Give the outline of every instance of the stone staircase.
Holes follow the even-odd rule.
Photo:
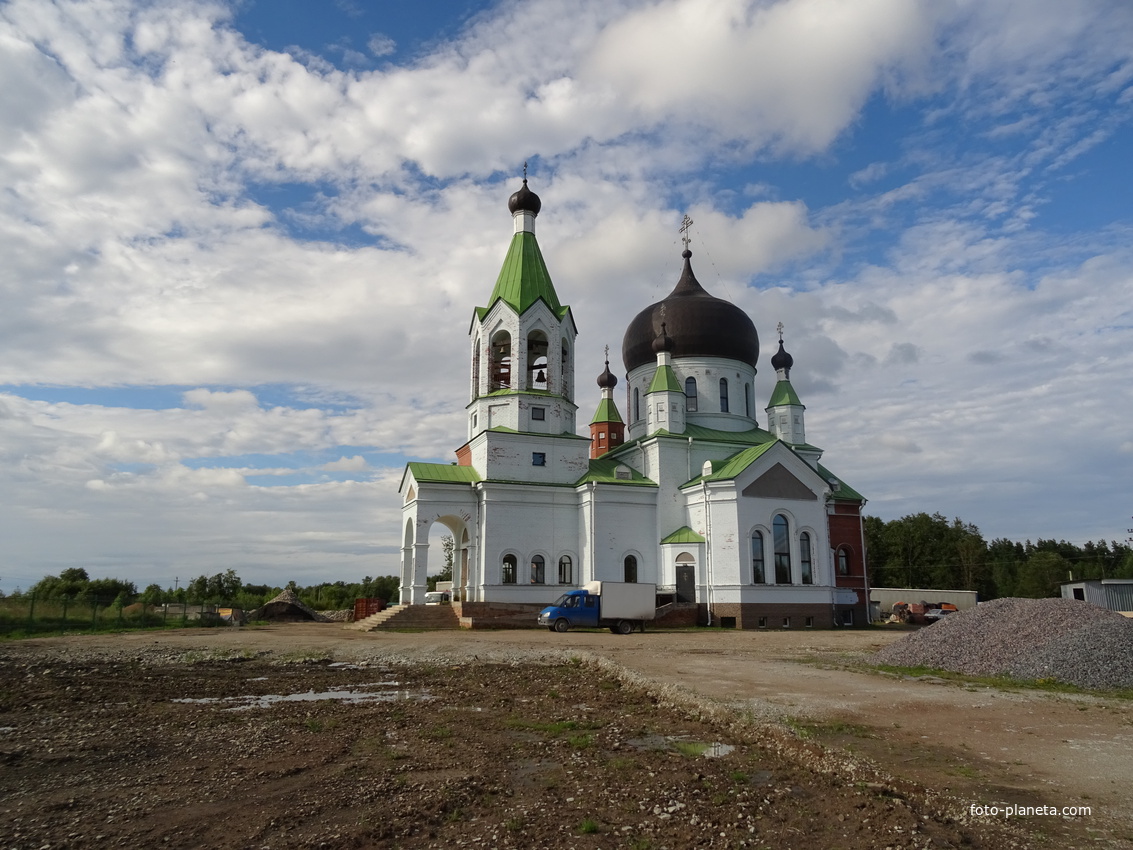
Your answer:
[[[460,628],[459,616],[451,605],[428,605],[419,604],[392,606],[378,613],[343,627],[347,629],[362,631],[414,629],[433,630],[455,630]]]

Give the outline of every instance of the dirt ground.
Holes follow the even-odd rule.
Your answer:
[[[764,633],[696,630],[614,636],[604,632],[491,632],[357,633],[329,624],[292,624],[256,629],[207,629],[42,639],[0,645],[0,848],[137,846],[192,847],[616,847],[639,848],[731,847],[884,848],[1087,846],[1133,848],[1133,721],[1129,703],[1097,697],[997,690],[856,672],[848,667],[899,634],[873,631]],[[1090,815],[972,816],[969,806],[1090,806]]]

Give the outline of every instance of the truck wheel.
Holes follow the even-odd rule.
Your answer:
[[[627,635],[632,633],[634,627],[632,622],[627,620],[619,620],[616,625],[617,634],[618,633],[622,635]]]
[[[553,628],[556,632],[563,633],[567,632],[570,628],[570,624],[568,620],[564,618],[559,618],[555,623]]]

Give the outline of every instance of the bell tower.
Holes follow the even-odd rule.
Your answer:
[[[528,188],[525,163],[522,187],[509,198],[508,206],[513,218],[513,237],[487,306],[475,308],[470,328],[471,366],[470,402],[467,406],[468,439],[486,430],[502,428],[525,433],[557,435],[575,432],[577,406],[574,402],[574,346],[577,330],[569,307],[560,303],[535,236],[535,220],[541,209],[541,199]]]

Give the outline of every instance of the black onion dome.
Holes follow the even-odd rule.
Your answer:
[[[676,357],[714,357],[735,360],[756,367],[759,350],[758,336],[753,322],[743,310],[730,302],[713,296],[706,292],[697,280],[691,268],[691,251],[685,250],[682,255],[685,261],[681,276],[674,290],[664,299],[645,308],[631,321],[623,338],[623,362],[628,373],[645,364],[656,362],[653,344],[664,324],[668,335],[672,340]]]
[[[508,208],[513,215],[520,210],[530,211],[533,215],[537,216],[541,208],[541,201],[538,195],[531,191],[528,187],[526,178],[524,178],[522,187],[516,192],[511,195],[508,202]]]
[[[609,361],[605,361],[605,370],[599,376],[597,380],[598,387],[602,389],[613,389],[618,383],[617,377],[609,370]]]
[[[776,354],[772,357],[770,362],[773,369],[777,370],[784,369],[790,369],[793,365],[793,357],[785,350],[783,340],[779,340],[779,348]]]
[[[662,352],[673,352],[675,349],[675,342],[667,333],[667,322],[661,322],[661,331],[651,344],[651,349],[654,354]]]

